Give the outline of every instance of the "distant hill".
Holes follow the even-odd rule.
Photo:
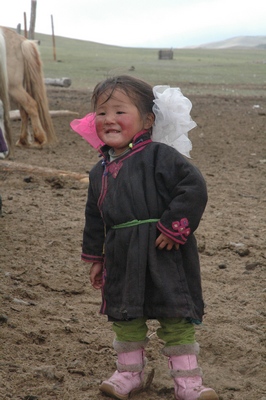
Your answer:
[[[251,48],[249,47],[257,48],[266,49],[266,36],[241,36],[239,37],[235,37],[225,40],[211,43],[203,44],[199,46],[194,46],[198,48],[215,49],[221,49],[238,47],[238,48],[242,47],[243,48]]]

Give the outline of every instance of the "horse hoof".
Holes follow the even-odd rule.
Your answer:
[[[36,141],[32,142],[31,145],[32,148],[42,149],[45,144],[46,146],[47,142],[46,140],[42,142]]]
[[[41,143],[37,141],[31,142],[23,141],[19,140],[16,142],[16,146],[23,148],[27,148],[42,149],[43,147],[47,142],[45,141]]]
[[[27,147],[30,147],[30,144],[26,141],[22,140],[18,140],[16,143],[16,146],[19,147],[25,147],[23,148]]]

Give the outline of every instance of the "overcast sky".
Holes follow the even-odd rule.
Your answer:
[[[55,35],[114,45],[130,47],[159,47],[174,48],[198,45],[227,39],[238,36],[254,36],[261,35],[266,36],[266,0],[68,0],[37,0],[37,6],[35,31],[40,33],[51,34],[51,14],[53,18]],[[24,29],[24,11],[27,16],[27,23],[29,27],[31,12],[31,0],[5,0],[0,12],[0,25],[16,28],[19,22]]]

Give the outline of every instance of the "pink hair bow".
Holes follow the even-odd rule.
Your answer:
[[[95,120],[95,113],[88,113],[84,118],[71,121],[70,125],[72,129],[84,138],[90,145],[96,149],[105,144],[99,138],[96,131]]]

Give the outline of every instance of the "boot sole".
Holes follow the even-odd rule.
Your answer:
[[[218,400],[218,397],[216,393],[214,392],[216,391],[207,391],[205,392],[204,392],[200,395],[199,400]]]
[[[108,384],[102,383],[99,388],[103,393],[107,394],[112,397],[121,400],[126,400],[133,396],[135,394],[142,391],[144,387],[142,385],[135,389],[134,389],[128,394],[123,395],[116,392],[114,387]]]

